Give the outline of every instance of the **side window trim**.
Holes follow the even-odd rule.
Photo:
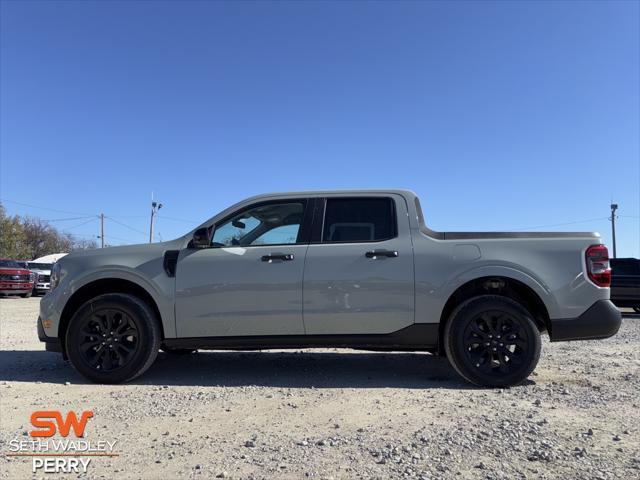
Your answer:
[[[399,233],[397,209],[396,204],[396,199],[391,196],[338,196],[334,197],[325,197],[320,199],[321,203],[320,207],[322,212],[318,219],[320,222],[319,228],[314,221],[313,236],[310,243],[315,244],[368,244],[379,243],[391,240],[397,238]],[[376,240],[347,241],[324,241],[324,232],[327,206],[328,200],[335,200],[351,200],[374,199],[385,199],[390,201],[391,214],[393,222],[392,225],[392,234],[390,237]],[[316,235],[319,229],[319,236]]]
[[[318,239],[318,243],[324,243],[323,239],[324,237],[324,228],[326,216],[327,203],[327,199],[326,197],[322,199],[322,211],[320,229],[320,235]]]
[[[295,203],[302,203],[304,211],[302,222],[301,222],[296,243],[265,244],[257,245],[246,245],[240,248],[244,248],[301,245],[306,245],[310,243],[310,235],[312,226],[313,214],[313,199],[302,197],[300,198],[284,198],[257,202],[246,206],[231,213],[219,221],[211,225],[210,237],[213,241],[216,229],[220,226],[223,225],[236,216],[241,213],[261,206],[272,204]],[[223,248],[231,248],[227,246],[216,246],[212,245],[208,248],[218,249]]]
[[[314,244],[321,243],[324,220],[324,216],[326,201],[324,197],[311,198],[313,213],[312,223],[309,229],[309,243]]]

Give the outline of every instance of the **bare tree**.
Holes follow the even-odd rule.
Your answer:
[[[47,222],[37,217],[24,217],[7,215],[4,207],[0,202],[0,257],[6,257],[16,259],[32,259],[54,253],[58,253],[95,248],[97,247],[96,241],[92,239],[87,240],[78,238],[70,234],[59,231]]]
[[[97,248],[97,243],[95,239],[84,239],[73,237],[73,242],[71,250],[84,250],[93,249]]]
[[[0,257],[5,257],[17,259],[27,258],[29,255],[27,247],[26,237],[23,226],[18,216],[8,216],[4,207],[0,202]]]

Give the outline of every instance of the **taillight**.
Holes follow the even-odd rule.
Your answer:
[[[599,244],[601,245],[593,245],[586,249],[586,266],[588,275],[594,284],[600,287],[610,287],[611,281],[611,270],[609,262],[609,256],[607,246]]]

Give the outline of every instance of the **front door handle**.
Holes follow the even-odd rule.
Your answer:
[[[399,255],[397,251],[385,250],[373,250],[371,251],[367,251],[364,255],[368,258],[375,259],[383,257],[394,258],[398,257]]]
[[[288,261],[290,261],[294,260],[294,254],[272,253],[271,254],[262,256],[261,259],[263,262],[267,262],[271,263],[275,260]]]

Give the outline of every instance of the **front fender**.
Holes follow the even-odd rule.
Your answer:
[[[70,275],[67,282],[62,282],[60,286],[41,299],[40,312],[41,319],[50,320],[44,325],[45,334],[50,337],[58,337],[61,316],[65,306],[74,294],[87,285],[100,280],[121,280],[133,283],[146,291],[157,305],[166,338],[176,338],[176,330],[173,299],[174,295],[174,280],[161,273],[151,278],[144,275],[136,269],[124,266],[105,266],[98,270]]]

